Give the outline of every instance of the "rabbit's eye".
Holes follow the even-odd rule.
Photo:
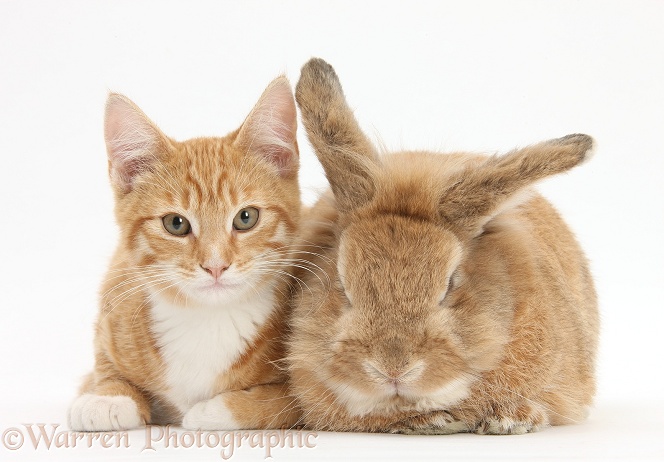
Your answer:
[[[342,289],[343,294],[347,302],[345,305],[347,308],[351,308],[352,306],[352,298],[348,291],[347,291],[344,289]]]
[[[456,285],[456,279],[457,275],[456,271],[451,274],[449,278],[448,277],[447,287],[445,291],[441,296],[439,300],[439,306],[442,306],[450,293],[451,292],[453,291]]]

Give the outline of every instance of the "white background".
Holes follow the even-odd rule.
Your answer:
[[[178,139],[207,135],[224,135],[239,125],[270,80],[283,72],[295,83],[301,66],[310,56],[322,56],[336,68],[349,101],[364,128],[391,149],[469,150],[495,152],[577,131],[596,137],[598,150],[591,163],[542,184],[540,189],[561,210],[587,251],[596,280],[603,321],[596,406],[586,423],[519,437],[406,437],[383,435],[319,434],[316,449],[280,450],[275,459],[396,458],[544,458],[664,458],[661,430],[664,420],[662,357],[664,220],[664,1],[413,1],[404,2],[290,1],[272,2],[0,1],[0,228],[2,235],[0,270],[0,432],[23,423],[66,423],[66,410],[82,375],[92,366],[91,345],[98,287],[116,240],[102,131],[103,102],[109,89],[127,94],[168,134]],[[134,432],[130,450],[62,449],[39,452],[27,445],[13,453],[0,446],[0,460],[131,457],[148,461],[159,457],[220,460],[217,451],[203,449],[143,451],[142,433]],[[326,182],[302,131],[300,135],[304,199],[310,203]],[[263,451],[256,449],[237,452],[233,459],[263,460]]]

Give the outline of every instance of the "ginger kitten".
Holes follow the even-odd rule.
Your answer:
[[[110,178],[116,201],[115,213],[121,232],[119,244],[102,287],[101,305],[95,336],[95,366],[70,409],[69,422],[72,430],[101,431],[129,429],[152,423],[175,423],[190,429],[222,430],[292,426],[300,416],[287,392],[285,373],[274,364],[283,358],[290,247],[298,228],[300,209],[295,106],[290,85],[284,76],[272,81],[240,128],[221,138],[201,138],[178,142],[166,136],[127,97],[111,93],[106,104],[105,132]]]

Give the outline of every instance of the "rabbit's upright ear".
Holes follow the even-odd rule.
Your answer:
[[[519,194],[538,180],[555,174],[564,172],[582,163],[591,156],[593,140],[590,136],[582,134],[573,134],[558,139],[554,139],[517,150],[500,157],[492,157],[478,167],[468,168],[452,179],[451,186],[445,189],[440,198],[439,209],[440,215],[444,222],[459,234],[470,237],[480,234],[485,224],[499,213],[519,203]]]
[[[348,212],[366,203],[372,198],[375,191],[375,178],[379,163],[378,156],[375,148],[362,131],[346,101],[338,78],[333,68],[322,59],[312,58],[302,68],[301,75],[296,87],[295,97],[302,114],[303,123],[314,150],[323,167],[334,194],[338,209],[343,212]]]

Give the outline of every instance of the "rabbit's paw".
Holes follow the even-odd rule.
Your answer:
[[[391,433],[414,434],[427,434],[432,435],[460,433],[469,431],[468,423],[455,419],[452,415],[446,411],[435,411],[415,416],[398,422],[390,429]]]
[[[548,425],[548,421],[544,413],[536,407],[530,406],[524,406],[512,414],[508,415],[495,415],[484,417],[474,429],[474,433],[478,434],[497,435],[518,435],[537,431]]]

